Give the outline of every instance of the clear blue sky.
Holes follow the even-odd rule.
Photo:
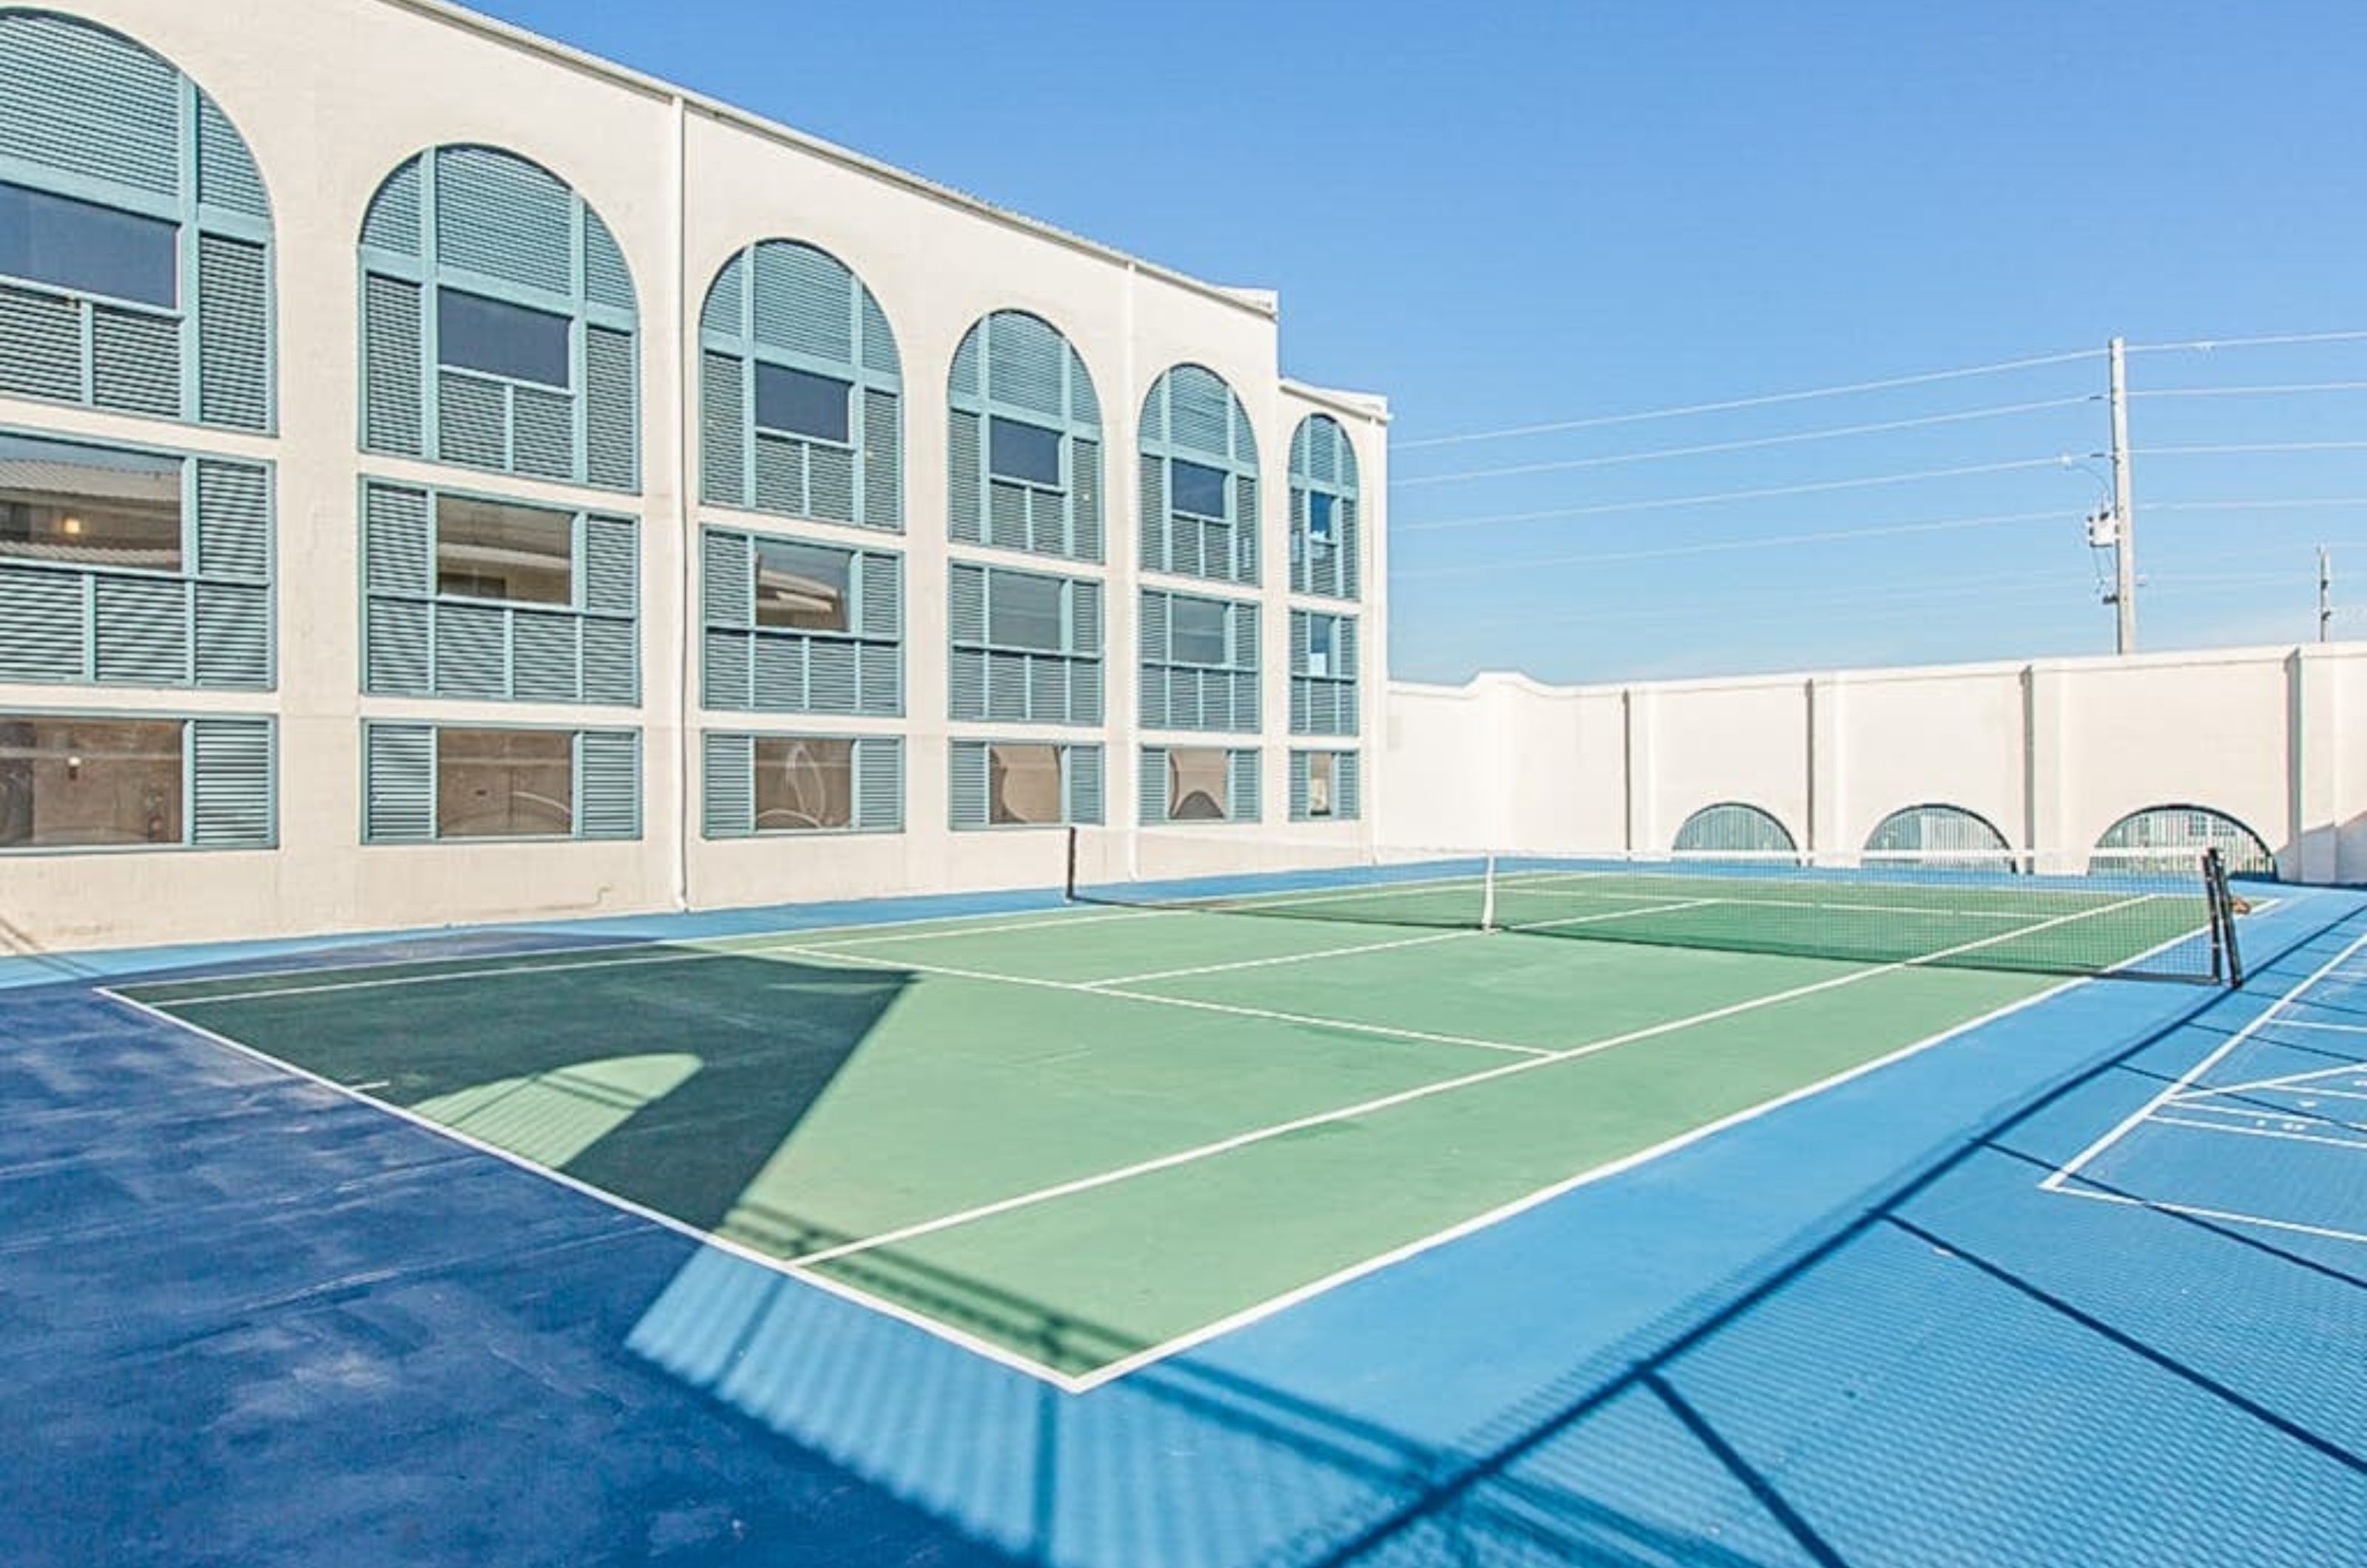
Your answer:
[[[2105,372],[2096,359],[1883,393],[1466,446],[1414,446],[1424,438],[1821,387],[2084,348],[2367,328],[2367,7],[2356,0],[1755,4],[1324,4],[805,6],[742,0],[494,0],[493,14],[1211,280],[1279,289],[1286,374],[1387,393],[1398,412],[1398,479],[1734,441],[2097,394]],[[2090,402],[1852,437],[1397,490],[1395,674],[1441,680],[1506,665],[1564,680],[2109,649],[2078,520],[2101,493],[2087,471],[2059,466],[1780,497],[1451,527],[1432,525],[2040,459],[2103,446],[2103,409]],[[2367,496],[2367,451],[2146,455],[2136,464],[2148,648],[2313,636],[2311,545],[2337,539],[2367,589],[2367,505],[2308,504]],[[2367,439],[2367,389],[2139,400],[2132,405],[2136,447]],[[2367,343],[2135,355],[2137,389],[2367,382]],[[1605,561],[1600,556],[1918,523],[1951,526],[1867,539]]]

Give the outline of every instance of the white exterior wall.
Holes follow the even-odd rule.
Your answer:
[[[1843,854],[1860,851],[1883,818],[1910,806],[1952,805],[1988,818],[2013,847],[2078,859],[2124,816],[2156,806],[2204,806],[2244,823],[2275,852],[2283,875],[2302,881],[2367,882],[2367,642],[2329,645],[1592,687],[1549,688],[1515,674],[1485,674],[1464,687],[1391,686],[1379,766],[1388,784],[1377,832],[1382,845],[1566,852],[1666,851],[1691,812],[1723,801],[1753,805],[1776,816],[1805,849]]]
[[[1162,584],[1261,602],[1263,733],[1176,735],[1178,744],[1263,748],[1263,822],[1212,829],[1234,844],[1251,836],[1364,840],[1381,791],[1369,756],[1363,823],[1287,822],[1287,606],[1318,604],[1362,621],[1364,736],[1377,734],[1383,683],[1387,411],[1380,400],[1284,381],[1272,299],[1195,282],[463,12],[410,0],[261,0],[235,6],[163,0],[70,0],[69,13],[118,30],[165,57],[219,102],[252,149],[273,202],[277,434],[258,437],[0,397],[0,427],[264,459],[275,467],[277,687],[265,694],[0,684],[0,711],[271,714],[277,718],[277,849],[28,853],[8,858],[15,944],[62,947],[443,924],[1059,883],[1064,830],[949,829],[947,739],[954,735],[1104,744],[1106,829],[1086,830],[1087,871],[1121,875],[1136,857],[1137,424],[1148,389],[1175,364],[1201,363],[1225,378],[1254,418],[1260,444],[1261,588],[1165,578]],[[428,147],[471,141],[519,154],[575,187],[613,230],[634,277],[640,318],[641,492],[631,496],[359,451],[357,241],[367,203],[391,171]],[[640,536],[642,698],[640,707],[366,697],[360,691],[357,481],[366,474],[638,517]],[[768,237],[803,241],[837,255],[878,298],[903,359],[903,533],[697,507],[697,323],[708,284],[731,255]],[[696,544],[701,518],[904,554],[904,717],[701,713],[697,706]],[[1105,561],[1101,566],[947,544],[946,388],[954,350],[980,317],[1006,307],[1038,313],[1070,338],[1090,368],[1104,416]],[[639,840],[363,845],[360,738],[366,718],[641,730],[643,834]],[[950,724],[945,561],[953,556],[1104,581],[1104,728]],[[904,737],[905,831],[705,840],[698,819],[698,729]],[[1358,603],[1301,599],[1287,592],[1287,454],[1296,423],[1318,411],[1340,421],[1360,464],[1364,585]]]

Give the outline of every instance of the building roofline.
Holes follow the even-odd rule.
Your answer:
[[[991,203],[728,103],[445,0],[379,0],[380,4],[414,14],[653,98],[680,103],[717,121],[897,186],[912,193],[1098,259],[1127,267],[1265,321],[1279,317],[1274,299],[1213,284]]]

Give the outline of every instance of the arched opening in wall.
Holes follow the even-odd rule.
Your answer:
[[[2167,805],[2149,807],[2125,816],[2101,835],[2090,870],[2173,870],[2186,867],[2203,850],[2217,848],[2229,875],[2273,880],[2279,874],[2273,856],[2261,837],[2232,817],[2211,808],[2193,805]]]
[[[1680,828],[1671,847],[1676,853],[1706,857],[1727,855],[1761,860],[1798,857],[1796,840],[1778,819],[1761,808],[1743,803],[1718,803],[1693,813]]]
[[[1864,844],[1865,852],[1890,864],[2012,872],[2020,868],[2003,834],[1989,820],[1967,809],[1945,804],[1924,804],[1896,810],[1878,823]]]

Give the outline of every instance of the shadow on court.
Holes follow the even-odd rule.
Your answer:
[[[754,1180],[912,982],[908,974],[872,967],[835,967],[690,948],[640,948],[583,959],[536,957],[501,965],[423,970],[346,989],[334,978],[310,991],[301,976],[213,987],[210,993],[153,987],[131,993],[282,1061],[404,1109],[707,1232],[721,1227]]]

